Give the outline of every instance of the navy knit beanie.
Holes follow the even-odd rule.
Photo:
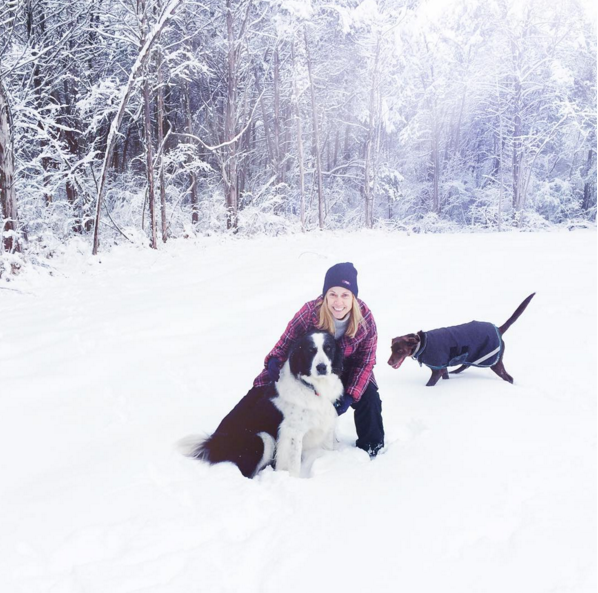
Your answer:
[[[356,298],[358,296],[357,271],[351,262],[347,262],[334,265],[327,272],[325,278],[323,290],[323,295],[325,295],[330,288],[338,286],[339,287],[344,287],[350,290]]]

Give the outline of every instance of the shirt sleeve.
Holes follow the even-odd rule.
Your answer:
[[[269,360],[274,357],[279,359],[283,364],[287,360],[292,343],[301,336],[314,327],[313,320],[313,315],[314,309],[313,302],[309,302],[304,305],[295,315],[288,324],[284,332],[272,350],[269,352],[264,361],[264,368],[254,382],[254,387],[264,385],[270,382],[267,372],[267,365]]]
[[[355,401],[359,401],[368,384],[373,378],[373,368],[376,362],[377,334],[377,327],[371,314],[366,318],[367,326],[367,332],[350,358],[350,362],[345,381],[345,392],[352,397]]]

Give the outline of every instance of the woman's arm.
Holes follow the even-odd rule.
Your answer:
[[[348,366],[348,371],[345,377],[345,393],[351,396],[355,401],[359,401],[361,397],[372,377],[373,369],[376,362],[377,334],[377,328],[373,317],[370,313],[364,317],[367,324],[367,332],[350,359]]]
[[[264,363],[264,369],[254,382],[254,386],[265,385],[271,381],[267,371],[268,362],[274,357],[278,359],[282,365],[287,360],[292,343],[298,338],[314,327],[314,313],[316,309],[317,300],[306,303],[294,316],[288,324],[282,335],[274,347],[265,358]]]

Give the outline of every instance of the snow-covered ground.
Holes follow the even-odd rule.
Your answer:
[[[214,238],[171,242],[157,251],[128,246],[92,258],[88,245],[73,244],[65,254],[49,262],[54,275],[29,271],[0,290],[0,590],[9,593],[260,593],[301,592],[509,593],[590,592],[596,591],[596,232],[583,231],[536,234],[413,235],[364,232],[249,239]],[[180,455],[175,445],[183,436],[211,431],[249,388],[265,357],[298,307],[319,293],[327,267],[340,261],[353,261],[359,271],[360,295],[374,311],[379,331],[377,376],[383,401],[388,447],[374,462],[355,447],[352,411],[339,419],[338,450],[323,453],[310,467],[310,479],[294,479],[270,469],[248,481],[232,466],[208,466]],[[502,324],[526,296],[535,291],[537,296],[506,335],[505,367],[516,379],[512,387],[488,370],[473,369],[427,389],[428,370],[409,360],[396,372],[386,364],[392,336],[479,319]]]

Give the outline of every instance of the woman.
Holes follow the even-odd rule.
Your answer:
[[[377,331],[373,316],[366,304],[358,299],[357,272],[351,262],[335,264],[326,272],[322,296],[305,304],[292,319],[277,344],[266,357],[264,371],[254,380],[254,386],[262,386],[278,380],[281,367],[287,359],[291,344],[300,336],[311,329],[323,329],[333,334],[344,354],[342,381],[346,392],[336,406],[339,416],[351,406],[355,409],[354,417],[358,439],[356,445],[374,458],[384,445],[384,432],[381,411],[381,401],[372,371],[376,361]]]

